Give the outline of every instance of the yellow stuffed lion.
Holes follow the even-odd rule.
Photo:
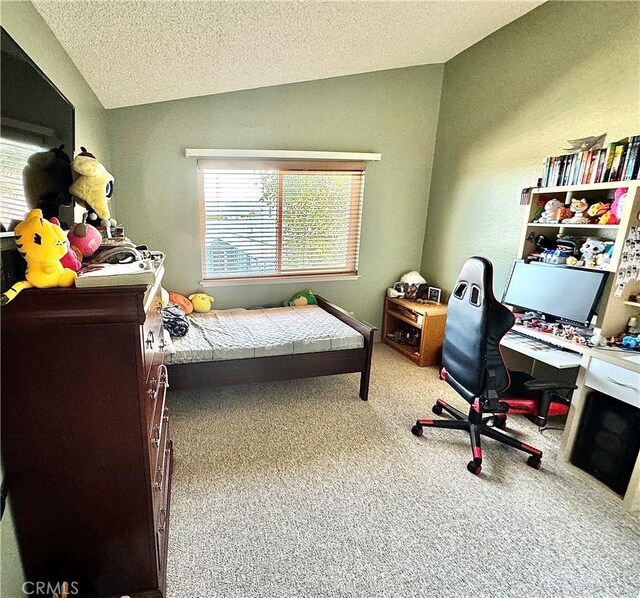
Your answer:
[[[0,305],[5,305],[14,298],[21,291],[27,288],[69,287],[73,285],[77,275],[73,270],[63,267],[59,260],[67,253],[66,235],[60,227],[44,219],[41,209],[34,209],[29,212],[26,219],[15,227],[15,241],[18,249],[27,262],[26,273],[26,280],[15,283],[6,293],[2,294]]]

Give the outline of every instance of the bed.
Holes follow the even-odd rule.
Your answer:
[[[165,360],[173,388],[188,388],[229,384],[276,381],[281,380],[350,373],[360,373],[359,397],[363,400],[368,400],[373,338],[375,327],[354,317],[343,309],[316,295],[318,305],[288,308],[274,308],[259,310],[232,310],[190,316],[190,329],[185,337],[173,339],[174,350],[167,354]]]

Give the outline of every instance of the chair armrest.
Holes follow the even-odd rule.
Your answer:
[[[525,388],[529,390],[538,390],[542,391],[553,390],[575,390],[578,388],[576,384],[571,383],[556,381],[551,381],[531,380],[524,383]]]

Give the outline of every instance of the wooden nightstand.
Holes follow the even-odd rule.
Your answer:
[[[413,361],[420,367],[429,366],[439,366],[441,362],[441,351],[444,335],[447,309],[446,305],[433,303],[423,304],[402,299],[385,297],[382,341]],[[399,343],[387,335],[393,335],[398,328],[408,326],[416,330],[420,337],[419,344],[415,346]]]

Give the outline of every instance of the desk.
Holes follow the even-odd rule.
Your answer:
[[[640,353],[611,348],[594,348],[578,345],[550,335],[525,329],[525,336],[510,331],[501,341],[501,346],[514,353],[506,356],[506,361],[518,362],[517,356],[524,356],[528,361],[533,360],[532,375],[536,364],[545,364],[547,370],[534,375],[539,379],[559,379],[576,382],[578,388],[574,393],[561,440],[560,461],[564,468],[587,483],[602,490],[614,500],[631,510],[640,510],[640,454],[636,457],[635,465],[625,494],[621,496],[583,470],[572,464],[571,459],[583,418],[588,396],[594,391],[611,397],[640,409]],[[556,349],[539,341],[546,338],[560,346]],[[511,363],[511,369],[523,370],[521,358],[518,363]],[[520,331],[524,327],[514,326],[514,330]]]
[[[579,367],[582,360],[582,355],[576,352],[550,346],[534,338],[524,336],[515,332],[510,332],[502,338],[500,345],[558,369],[567,369]]]
[[[575,475],[591,485],[600,488],[614,500],[631,510],[640,510],[640,453],[637,457],[626,492],[622,496],[615,493],[607,486],[570,462],[581,424],[588,396],[595,391],[612,397],[640,409],[640,354],[620,350],[590,348],[585,351],[583,363],[577,379],[578,388],[574,393],[561,442],[560,460],[565,468]]]

